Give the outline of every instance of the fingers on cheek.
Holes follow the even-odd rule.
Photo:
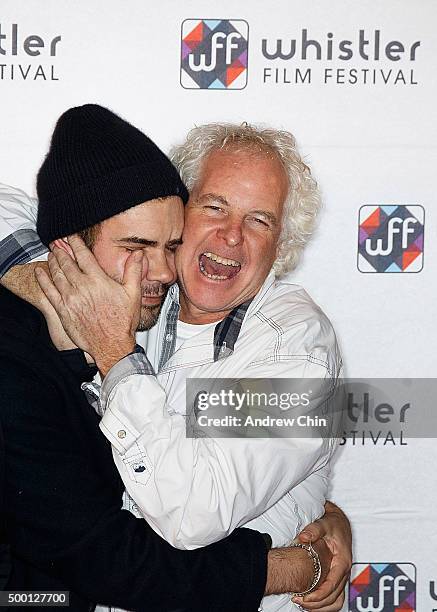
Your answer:
[[[61,271],[60,270],[59,265],[58,265],[56,260],[54,259],[52,259],[48,261],[48,264],[49,270],[52,276],[56,273]]]

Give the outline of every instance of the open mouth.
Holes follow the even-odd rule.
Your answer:
[[[235,277],[241,271],[241,263],[235,260],[225,258],[211,252],[205,252],[200,255],[199,260],[199,266],[201,273],[209,279],[221,281],[229,280]]]

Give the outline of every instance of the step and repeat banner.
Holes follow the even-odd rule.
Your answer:
[[[365,410],[342,439],[333,469],[331,497],[350,515],[354,534],[354,564],[345,611],[437,611],[437,483],[435,475],[437,452],[433,437],[408,437],[408,419],[415,405],[417,380],[436,377],[437,218],[436,211],[437,126],[436,109],[437,6],[433,0],[392,0],[378,1],[314,0],[237,1],[165,0],[158,2],[102,0],[70,2],[66,0],[3,0],[0,7],[0,35],[1,181],[35,194],[35,176],[47,149],[56,118],[69,107],[92,101],[107,106],[148,133],[166,151],[196,124],[217,121],[260,123],[292,131],[322,190],[324,207],[317,233],[292,279],[303,285],[331,318],[341,343],[347,377],[400,380],[402,396],[387,393],[383,405],[359,392],[349,398],[349,406],[368,404],[376,410],[367,420]]]

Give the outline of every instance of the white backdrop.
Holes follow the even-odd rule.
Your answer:
[[[209,0],[162,0],[158,2],[102,0],[69,2],[64,0],[3,0],[0,7],[0,35],[1,181],[34,193],[35,174],[48,148],[48,140],[57,117],[69,107],[92,101],[110,107],[149,134],[165,151],[195,124],[211,121],[261,122],[292,131],[323,192],[324,208],[319,231],[294,275],[329,315],[338,332],[349,377],[435,377],[437,331],[433,321],[436,290],[437,232],[434,177],[437,164],[436,78],[435,74],[437,6],[432,0],[345,1],[243,0],[214,3]],[[436,510],[437,495],[434,462],[437,457],[434,440],[407,440],[407,444],[346,442],[336,460],[331,497],[347,511],[354,527],[356,563],[407,563],[416,566],[417,606],[403,609],[437,610],[429,591],[437,577],[435,551],[437,543]],[[244,89],[185,89],[180,83],[181,25],[186,19],[246,20],[249,29],[248,68],[239,79]],[[419,273],[361,273],[357,267],[358,214],[362,205],[422,205],[426,224],[423,268]],[[262,55],[263,38],[270,54],[282,38],[284,52],[290,49],[290,39],[296,39],[296,56],[287,60],[270,60]],[[371,587],[376,595],[372,608],[353,600],[350,610],[394,610],[393,604],[378,602],[378,580]],[[321,44],[321,59],[317,59],[315,45],[308,48],[307,60],[301,57],[302,30]],[[263,81],[264,70],[274,74],[277,67],[288,82]],[[297,69],[310,71],[311,82],[293,82]],[[379,59],[375,57],[375,31],[380,32]],[[350,54],[338,48],[341,40],[349,40]],[[50,43],[57,35],[61,38],[50,55]],[[359,48],[359,31],[369,43]],[[332,42],[332,59],[328,59],[328,41]],[[335,76],[324,82],[325,69]],[[390,49],[386,57],[386,44],[398,40]],[[412,60],[410,48],[418,42]]]

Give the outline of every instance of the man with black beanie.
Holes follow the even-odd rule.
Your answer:
[[[58,238],[72,234],[90,227],[146,201],[174,196],[180,198],[185,205],[188,200],[188,193],[175,168],[161,150],[142,132],[106,108],[92,103],[66,111],[58,120],[51,141],[50,149],[38,173],[37,188],[39,204],[37,226],[39,236],[46,245]]]
[[[11,553],[11,570],[5,587],[6,591],[70,591],[70,610],[92,610],[96,603],[133,610],[180,611],[249,611],[256,610],[264,593],[304,590],[313,575],[313,562],[304,550],[296,548],[268,551],[268,538],[251,529],[239,529],[219,543],[193,551],[177,551],[160,538],[146,523],[121,508],[123,486],[112,459],[110,445],[99,430],[98,402],[92,396],[87,400],[80,386],[94,378],[96,370],[67,338],[48,303],[39,310],[1,287],[0,292],[0,383],[2,392],[0,422],[4,437],[5,482],[2,516]],[[54,243],[69,251],[66,235],[76,232],[82,233],[105,272],[128,291],[140,282],[142,287],[142,312],[138,327],[147,328],[153,321],[165,294],[165,288],[175,280],[173,251],[180,242],[187,191],[168,159],[145,135],[103,107],[88,105],[66,111],[56,126],[49,152],[38,176],[39,216],[38,233],[46,244]],[[147,251],[147,261],[138,256],[138,247]]]

